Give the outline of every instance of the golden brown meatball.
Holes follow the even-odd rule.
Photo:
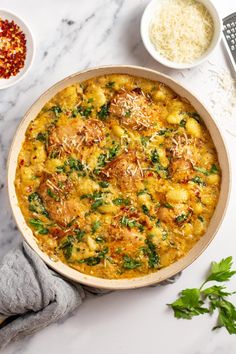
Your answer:
[[[80,206],[78,201],[73,199],[66,200],[68,196],[73,187],[72,183],[66,176],[61,174],[57,174],[49,175],[45,174],[44,179],[40,185],[38,191],[43,201],[44,205],[50,216],[52,220],[56,221],[59,225],[66,226],[72,220],[80,215]]]
[[[129,191],[135,188],[135,181],[137,181],[141,178],[142,174],[138,164],[136,155],[134,151],[130,151],[120,155],[109,163],[106,166],[101,173],[109,180],[111,180],[115,184],[123,191]]]
[[[75,153],[79,151],[81,145],[85,145],[89,146],[94,143],[102,141],[105,137],[103,128],[105,127],[102,122],[96,119],[90,119],[85,122],[78,120],[73,120],[68,124],[63,126],[55,127],[52,131],[49,137],[49,145],[48,150],[49,154],[55,152],[60,155],[64,153]]]
[[[120,119],[121,124],[128,127],[132,128],[136,130],[141,130],[149,128],[151,124],[151,116],[149,108],[150,102],[146,95],[145,95],[141,89],[138,88],[131,91],[127,91],[123,90],[117,93],[111,102],[110,107],[110,113]]]
[[[187,182],[189,179],[193,170],[191,162],[188,160],[181,159],[177,159],[172,162],[171,167],[172,173],[172,177],[175,181],[180,182]]]

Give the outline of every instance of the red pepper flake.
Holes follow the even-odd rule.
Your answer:
[[[148,177],[153,177],[154,175],[154,173],[153,172],[149,172],[148,175]]]
[[[9,22],[8,20],[4,20],[0,18],[0,78],[7,79],[13,76],[17,75],[20,70],[24,65],[26,57],[26,40],[25,35],[17,24],[13,21]]]

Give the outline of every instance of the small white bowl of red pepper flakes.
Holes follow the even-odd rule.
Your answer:
[[[14,85],[22,79],[26,74],[30,68],[32,64],[34,57],[34,42],[32,34],[29,28],[23,20],[18,16],[14,14],[7,10],[0,9],[0,90]]]

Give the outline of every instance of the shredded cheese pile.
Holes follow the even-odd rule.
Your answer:
[[[149,33],[151,42],[152,42],[156,50],[163,56],[169,60],[178,63],[190,63],[202,56],[204,52],[208,49],[212,39],[214,30],[214,24],[211,16],[204,5],[194,0],[166,0],[160,7],[150,25]]]

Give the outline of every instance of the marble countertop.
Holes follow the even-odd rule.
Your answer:
[[[214,240],[205,252],[189,267],[184,272],[176,284],[158,288],[141,289],[133,291],[117,292],[85,302],[74,315],[45,329],[32,337],[11,345],[2,352],[6,354],[32,354],[42,352],[54,354],[80,352],[102,354],[107,353],[154,354],[158,352],[168,354],[236,354],[236,336],[230,336],[225,330],[211,331],[216,319],[205,315],[190,321],[176,320],[165,304],[175,299],[178,292],[184,288],[197,286],[202,282],[211,261],[232,255],[236,261],[235,235],[236,223],[235,213],[236,201],[232,196],[236,194],[236,110],[232,107],[236,102],[235,86],[229,89],[230,81],[229,66],[221,43],[209,61],[197,68],[180,72],[165,68],[154,61],[145,50],[141,41],[139,31],[140,18],[148,0],[43,0],[39,1],[23,0],[1,0],[1,7],[14,11],[25,19],[33,30],[37,47],[35,60],[30,72],[18,85],[0,92],[0,258],[21,240],[13,219],[7,196],[6,183],[6,162],[9,148],[17,126],[26,110],[37,98],[44,91],[57,81],[74,72],[93,66],[111,64],[131,64],[144,66],[161,71],[177,79],[194,92],[212,111],[216,120],[219,124],[228,146],[232,164],[232,191],[230,203],[223,223]],[[235,10],[235,0],[213,0],[223,17]],[[236,279],[231,285],[236,289]],[[220,78],[216,76],[216,72],[220,73]]]

